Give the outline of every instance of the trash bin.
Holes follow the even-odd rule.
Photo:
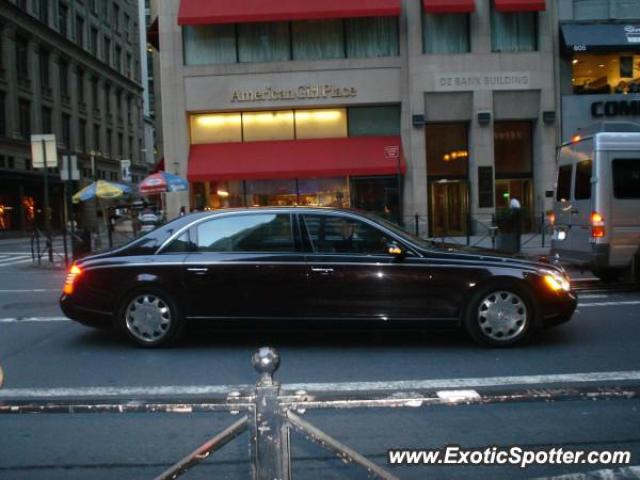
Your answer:
[[[497,219],[498,233],[496,239],[496,248],[499,252],[514,254],[519,252],[521,248],[521,210],[510,208],[498,212]]]

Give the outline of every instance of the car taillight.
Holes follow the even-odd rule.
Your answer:
[[[76,280],[82,273],[81,268],[74,264],[73,264],[67,273],[64,284],[63,293],[67,295],[71,295],[73,293]]]
[[[591,238],[601,238],[605,237],[606,233],[605,227],[604,220],[601,214],[594,211],[591,215]]]

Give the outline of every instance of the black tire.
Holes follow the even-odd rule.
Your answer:
[[[531,335],[535,328],[537,312],[532,295],[527,287],[514,280],[499,280],[482,287],[474,293],[465,308],[463,319],[463,326],[473,340],[482,345],[493,347],[509,347],[527,340]],[[514,325],[502,327],[490,333],[491,325],[487,324],[487,318],[489,311],[486,305],[492,303],[488,300],[493,296],[498,300],[494,303],[504,302],[507,308],[513,310]],[[524,309],[525,315],[521,325],[516,322],[523,317],[520,310]],[[510,302],[507,294],[512,296]],[[503,332],[503,339],[499,336]]]
[[[592,273],[597,277],[604,283],[613,283],[619,280],[622,275],[622,271],[618,269],[612,268],[603,268],[605,269],[595,270]]]
[[[116,327],[132,341],[143,348],[153,348],[166,347],[174,344],[184,333],[186,323],[181,311],[177,304],[170,295],[158,288],[152,286],[139,288],[126,295],[121,302],[115,321]],[[157,311],[157,317],[149,320],[158,324],[154,326],[137,326],[133,314],[136,308],[139,312],[140,307],[149,309],[152,316],[154,307]],[[149,302],[139,301],[144,298]]]

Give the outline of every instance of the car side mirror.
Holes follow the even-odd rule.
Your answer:
[[[406,252],[404,248],[400,245],[398,243],[391,241],[393,242],[388,242],[386,246],[387,250],[387,253],[395,258],[396,258],[400,259],[405,257],[406,256]]]

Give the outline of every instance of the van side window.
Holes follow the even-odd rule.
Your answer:
[[[615,159],[612,161],[613,179],[613,187],[615,199],[640,199],[640,159]]]
[[[572,173],[572,169],[573,165],[563,165],[559,167],[558,171],[558,175],[556,197],[556,201],[566,201],[570,200],[571,181]]]
[[[577,200],[591,199],[591,188],[592,166],[592,160],[583,160],[585,161],[578,162],[576,166],[576,172],[574,192],[574,199]]]

